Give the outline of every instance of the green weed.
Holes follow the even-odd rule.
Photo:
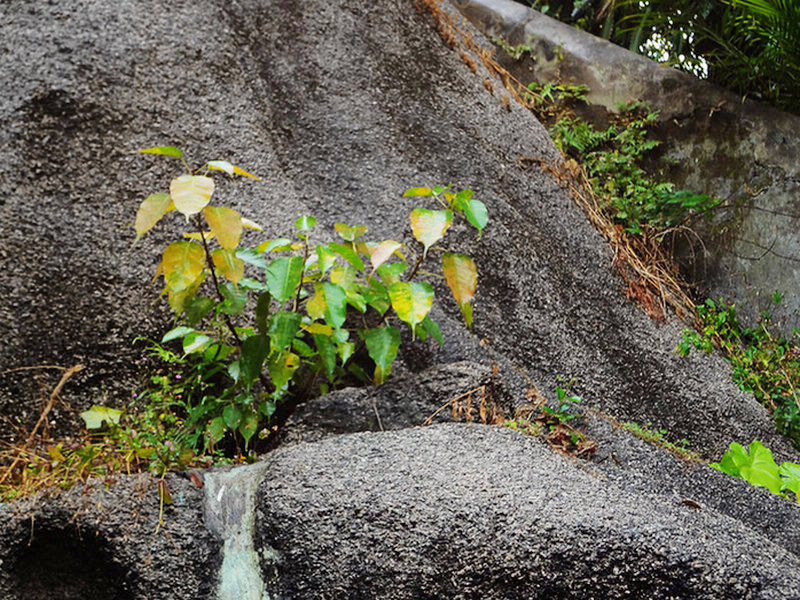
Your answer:
[[[709,465],[730,475],[746,480],[753,485],[767,488],[773,493],[789,499],[789,491],[795,494],[798,504],[800,504],[800,464],[785,462],[779,466],[775,463],[771,450],[763,446],[762,442],[756,440],[751,443],[748,450],[736,443],[731,443],[730,448],[723,456],[719,463],[713,463]]]
[[[634,422],[623,422],[618,425],[643,440],[655,445],[659,446],[687,460],[700,460],[700,456],[688,448],[689,441],[684,439],[677,442],[673,442],[668,439],[668,432],[664,429],[653,429],[650,423],[644,426]]]

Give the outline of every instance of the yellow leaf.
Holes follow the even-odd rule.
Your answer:
[[[184,238],[199,242],[200,242],[204,239],[208,242],[214,238],[214,234],[209,231],[205,231],[202,236],[199,232],[186,232],[182,234]]]
[[[148,231],[169,211],[174,210],[175,206],[171,199],[170,195],[165,193],[154,193],[149,196],[141,203],[136,215],[135,226],[136,233],[138,239]]]
[[[197,278],[184,289],[177,291],[168,288],[168,302],[176,315],[180,315],[195,296],[199,287],[205,279],[205,271],[202,271]]]
[[[180,241],[171,244],[165,249],[162,258],[162,267],[165,283],[170,292],[179,292],[189,288],[196,282],[202,273],[205,265],[205,252],[202,246],[194,242]]]
[[[216,268],[221,274],[235,285],[244,277],[244,262],[235,255],[235,251],[227,248],[221,248],[212,251],[212,260]]]
[[[471,328],[472,322],[472,308],[470,303],[474,296],[477,285],[477,269],[473,260],[468,255],[446,252],[442,260],[442,268],[448,285],[460,309],[468,327]]]
[[[302,324],[301,327],[304,330],[312,334],[318,334],[327,336],[331,336],[333,333],[333,327],[323,323],[313,322],[308,324]]]
[[[370,261],[373,267],[373,270],[369,277],[387,260],[401,247],[401,244],[395,241],[390,240],[386,240],[371,249],[370,257]]]
[[[170,194],[176,209],[187,217],[198,213],[207,205],[214,190],[214,181],[210,177],[202,176],[182,175],[172,180],[170,187]]]
[[[243,228],[260,231],[263,231],[263,228],[257,223],[242,216],[241,220]]]
[[[410,212],[410,219],[412,231],[416,239],[422,243],[424,247],[423,257],[425,257],[430,246],[431,246],[442,238],[452,222],[453,214],[451,210],[432,210],[417,208]]]
[[[243,228],[241,215],[233,209],[225,207],[211,206],[206,206],[203,211],[206,221],[222,247],[233,250],[237,247],[241,238]]]
[[[233,164],[233,172],[236,174],[248,177],[258,181],[262,180],[258,177],[253,175],[243,170],[237,166]]]

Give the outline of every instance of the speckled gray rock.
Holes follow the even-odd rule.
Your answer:
[[[268,458],[267,477],[261,485],[256,528],[260,547],[269,548],[272,559],[263,562],[265,577],[272,581],[272,599],[372,598],[395,599],[431,598],[518,599],[544,598],[605,600],[622,598],[731,600],[800,597],[799,556],[754,528],[706,506],[698,508],[683,502],[681,496],[656,495],[625,476],[614,479],[607,475],[618,467],[599,468],[568,460],[549,449],[543,441],[503,429],[449,424],[397,432],[336,436],[319,442],[280,448]],[[796,511],[784,525],[795,537],[799,532]],[[703,467],[702,475],[710,480],[727,477]]]

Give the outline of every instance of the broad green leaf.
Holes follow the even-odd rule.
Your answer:
[[[356,252],[352,249],[350,247],[335,243],[328,244],[328,248],[338,254],[354,267],[360,271],[364,271],[364,266],[363,262]]]
[[[234,404],[228,404],[223,410],[223,420],[228,428],[235,431],[240,425],[243,415],[242,408]]]
[[[284,311],[275,314],[270,318],[270,322],[268,334],[271,342],[270,352],[277,352],[289,349],[293,340],[300,328],[302,317],[299,313]]]
[[[137,213],[134,227],[137,235],[137,239],[141,237],[148,231],[168,212],[175,209],[175,207],[169,194],[165,193],[155,193],[148,196],[140,205]]]
[[[295,227],[300,231],[306,232],[311,231],[318,221],[312,216],[305,215],[298,218],[295,222]]]
[[[394,283],[401,280],[401,276],[407,267],[408,265],[404,262],[396,262],[398,263],[384,264],[377,269],[377,272],[383,282],[386,286],[390,286]]]
[[[415,187],[407,189],[403,194],[403,197],[415,197],[430,196],[434,195],[433,189],[426,187]]]
[[[391,303],[388,291],[384,284],[374,278],[369,280],[369,286],[364,293],[364,298],[367,304],[373,308],[379,315],[383,315],[388,310],[391,305]]]
[[[402,246],[400,243],[390,240],[386,240],[374,247],[369,254],[373,270],[369,277],[371,277],[379,267],[383,264]]]
[[[292,378],[295,372],[300,367],[300,359],[296,354],[286,351],[273,355],[269,362],[269,370],[272,381],[276,389],[273,394],[273,398],[278,399],[285,395],[288,388],[288,383]]]
[[[313,337],[322,365],[327,375],[329,380],[332,380],[335,372],[337,359],[337,349],[330,336],[322,334],[314,334]]]
[[[446,231],[452,223],[453,215],[452,211],[448,210],[430,210],[422,208],[418,208],[411,211],[410,216],[411,227],[413,235],[424,246],[423,257],[425,257],[429,248],[443,237]]]
[[[165,249],[162,257],[161,266],[166,286],[170,291],[179,292],[192,286],[201,275],[205,266],[205,251],[201,245],[193,242],[179,241],[171,244]]]
[[[277,408],[276,404],[270,400],[266,400],[259,403],[259,410],[262,415],[269,418],[274,414]]]
[[[226,428],[225,421],[221,415],[211,420],[206,427],[206,436],[209,443],[206,445],[212,445],[221,441],[225,434]]]
[[[465,216],[470,223],[481,233],[488,222],[488,212],[486,207],[483,202],[476,200],[470,200],[465,207],[464,212]]]
[[[261,253],[251,248],[238,248],[236,251],[236,256],[247,264],[249,264],[261,269],[266,269],[267,265],[267,262]]]
[[[273,260],[267,268],[266,273],[266,282],[272,296],[281,303],[285,302],[295,296],[297,288],[300,285],[303,271],[303,258],[298,256],[280,257]]]
[[[155,154],[175,157],[179,158],[183,157],[183,153],[179,148],[172,146],[156,146],[158,147],[153,147],[139,150],[140,153]]]
[[[319,283],[314,285],[315,295],[306,305],[306,309],[310,317],[314,319],[324,319],[326,323],[334,328],[340,328],[344,323],[346,316],[346,310],[347,296],[345,290],[337,284],[329,282]]]
[[[440,346],[444,345],[443,339],[439,325],[427,315],[423,320],[420,325],[425,332],[432,337],[438,342]]]
[[[233,315],[241,313],[245,306],[247,301],[247,291],[244,289],[237,289],[235,285],[231,283],[223,283],[219,285],[219,290],[225,300],[221,305],[219,309],[221,313],[226,314]]]
[[[250,410],[245,412],[239,426],[239,432],[245,440],[245,448],[248,445],[250,440],[257,431],[259,421],[258,416],[254,411]]]
[[[355,351],[355,344],[351,342],[341,342],[337,344],[337,350],[342,364],[344,365],[349,359]]]
[[[788,462],[783,462],[780,467],[779,473],[782,479],[782,488],[795,493],[797,501],[800,505],[800,464]]]
[[[225,248],[218,248],[212,251],[212,259],[213,263],[219,272],[227,279],[235,285],[238,285],[239,281],[243,278],[244,272],[244,262],[236,256],[235,251]]]
[[[89,410],[81,412],[80,415],[84,421],[88,430],[95,430],[103,428],[105,422],[107,425],[118,424],[124,411],[98,405],[93,405]]]
[[[442,260],[442,268],[448,285],[460,309],[468,328],[471,330],[472,324],[472,307],[470,303],[474,296],[477,285],[477,269],[473,260],[468,255],[446,252]]]
[[[712,463],[711,466],[734,476],[740,477],[754,485],[765,487],[774,493],[780,494],[782,485],[779,473],[779,467],[775,462],[770,450],[764,447],[759,441],[755,440],[749,445],[749,452],[737,443],[731,443],[730,448],[719,463]]]
[[[241,353],[239,358],[240,368],[239,380],[243,381],[246,390],[249,390],[254,382],[259,379],[263,366],[263,362],[269,354],[270,346],[267,338],[262,335],[253,335],[243,340],[241,347]]]
[[[318,267],[322,276],[332,267],[336,264],[336,256],[333,251],[323,246],[319,245],[316,248],[316,252],[318,259]]]
[[[195,331],[192,327],[180,326],[172,329],[165,334],[160,343],[164,344],[176,339],[182,338],[191,333]]]
[[[236,249],[241,239],[243,226],[241,216],[236,210],[227,207],[211,206],[206,206],[203,210],[203,214],[212,232],[216,237],[221,246],[224,248],[232,250]]]
[[[373,378],[373,382],[377,385],[381,384],[390,376],[392,364],[397,355],[401,340],[400,331],[394,327],[388,326],[386,327],[380,327],[360,332],[361,337],[363,338],[369,354],[376,365]]]
[[[209,202],[214,190],[214,180],[208,177],[202,176],[182,175],[172,180],[170,187],[170,195],[177,211],[188,217],[200,212]]]
[[[204,351],[209,345],[215,341],[213,337],[197,332],[193,332],[183,337],[183,351],[186,355]]]
[[[208,297],[196,297],[187,303],[184,309],[185,314],[188,324],[193,326],[200,322],[203,318],[207,316],[214,307],[214,300]]]
[[[292,348],[297,354],[303,358],[313,361],[317,356],[317,352],[310,347],[306,342],[296,336],[292,342]]]
[[[407,323],[413,331],[416,327],[428,314],[432,306],[434,291],[430,284],[423,282],[396,282],[389,289],[389,294],[392,306],[400,319]]]
[[[349,226],[344,223],[335,223],[334,228],[343,240],[350,242],[353,242],[367,232],[368,228],[362,225],[356,226]]]
[[[256,310],[256,328],[259,333],[263,335],[266,335],[268,327],[269,316],[270,310],[271,296],[268,292],[264,292],[258,295]]]

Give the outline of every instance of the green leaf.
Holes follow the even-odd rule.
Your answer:
[[[335,373],[337,360],[337,349],[330,337],[322,334],[314,334],[313,337],[322,365],[327,375],[329,380],[332,380]]]
[[[373,308],[381,316],[390,308],[391,303],[388,291],[386,287],[381,282],[374,278],[369,280],[369,287],[364,293],[364,298],[367,304]]]
[[[426,187],[413,187],[408,189],[403,193],[403,197],[419,197],[430,196],[434,195],[433,189]]]
[[[198,213],[203,210],[209,202],[214,190],[214,182],[211,178],[204,176],[182,175],[172,180],[170,187],[170,195],[177,211],[188,217]]]
[[[481,233],[488,222],[488,211],[485,205],[481,201],[475,200],[470,200],[465,207],[464,212],[465,216],[470,223]]]
[[[175,207],[169,194],[165,193],[154,193],[149,196],[141,203],[137,213],[134,227],[137,235],[137,239],[141,237],[148,231],[168,212],[175,209]]]
[[[448,285],[460,309],[468,328],[472,329],[472,307],[470,303],[474,296],[477,285],[477,268],[473,260],[468,255],[446,252],[442,260],[442,268]]]
[[[785,462],[780,465],[779,473],[782,479],[782,489],[791,491],[795,493],[797,501],[800,505],[800,464]]]
[[[317,319],[323,319],[332,327],[338,329],[343,325],[346,317],[346,310],[347,296],[345,290],[337,284],[329,282],[314,284],[315,294],[313,298],[306,304],[306,309],[310,317]]]
[[[433,320],[428,316],[426,316],[421,323],[421,326],[426,333],[432,337],[438,342],[440,346],[444,345],[443,339],[439,325]]]
[[[366,345],[370,357],[376,364],[373,379],[374,384],[380,385],[390,376],[392,364],[396,357],[401,341],[400,331],[394,327],[385,326],[359,332]]]
[[[272,240],[267,240],[261,243],[256,247],[256,251],[262,253],[277,251],[287,251],[292,250],[292,241],[287,238],[279,238]]]
[[[247,264],[249,264],[261,269],[266,269],[267,263],[263,255],[254,249],[246,248],[238,248],[236,251],[236,256]]]
[[[336,264],[336,256],[334,252],[324,246],[318,245],[316,248],[316,252],[318,259],[318,267],[322,276],[332,267]]]
[[[270,351],[270,345],[268,339],[262,335],[253,335],[243,340],[241,347],[241,354],[239,359],[240,367],[239,380],[244,382],[246,390],[249,390],[254,382],[259,378],[263,367],[263,363]]]
[[[266,336],[268,326],[271,298],[270,292],[264,292],[258,295],[256,310],[256,328],[259,333]]]
[[[239,432],[245,441],[246,448],[250,440],[257,431],[259,419],[257,414],[253,411],[246,411],[239,426]]]
[[[771,451],[763,446],[760,441],[754,440],[749,447],[749,452],[737,443],[731,443],[730,448],[719,463],[714,463],[710,465],[731,475],[743,478],[751,484],[767,488],[774,493],[781,494],[782,484],[779,474],[779,468],[773,458]]]
[[[214,300],[208,297],[195,297],[184,307],[186,319],[189,325],[193,326],[200,322],[203,318],[209,314],[215,305]]]
[[[334,228],[343,240],[350,242],[353,242],[367,232],[368,228],[362,225],[350,227],[344,223],[335,223]]]
[[[383,282],[387,287],[400,280],[403,273],[408,265],[404,262],[397,262],[399,263],[385,264],[381,265],[377,270],[377,272]]]
[[[226,428],[226,424],[224,418],[220,416],[213,419],[209,422],[206,428],[206,433],[207,439],[211,442],[207,445],[215,444],[222,440],[225,434]]]
[[[243,415],[242,408],[235,404],[228,404],[223,410],[223,419],[226,426],[230,429],[235,431],[240,425]]]
[[[202,211],[206,221],[221,246],[226,249],[235,250],[241,239],[243,228],[241,215],[235,210],[227,207],[211,206],[206,206]]]
[[[293,298],[296,293],[297,288],[300,284],[303,271],[303,258],[298,256],[282,257],[273,260],[268,267],[266,273],[266,282],[272,296],[281,303]]]
[[[180,158],[183,157],[183,153],[179,148],[172,146],[159,146],[138,150],[139,153],[155,154],[168,156]]]
[[[392,306],[400,319],[407,323],[413,330],[428,314],[432,306],[434,291],[430,284],[423,282],[396,282],[388,289]]]
[[[338,254],[354,267],[360,271],[364,271],[364,266],[363,262],[356,252],[350,248],[350,247],[335,243],[328,244],[328,248]]]
[[[212,251],[212,261],[217,270],[221,274],[233,284],[238,285],[244,275],[244,262],[238,258],[233,250],[226,248],[217,248]]]
[[[288,388],[288,383],[292,378],[295,372],[300,367],[300,359],[296,354],[286,351],[284,351],[279,354],[273,355],[269,362],[269,370],[272,381],[276,389],[273,393],[273,398],[278,399],[285,395]]]
[[[219,291],[226,300],[221,304],[219,309],[221,313],[231,315],[240,314],[246,305],[247,297],[247,291],[244,289],[238,289],[231,283],[224,283],[219,285]]]
[[[92,430],[103,429],[104,423],[108,425],[114,424],[115,425],[119,424],[123,411],[98,405],[93,405],[89,410],[79,413],[84,421],[87,429]]]
[[[270,351],[272,353],[286,350],[290,348],[293,340],[300,329],[301,319],[301,314],[292,312],[283,311],[275,314],[270,318],[270,324],[268,333],[270,340]]]
[[[305,232],[311,231],[318,221],[312,216],[305,215],[298,218],[295,223],[295,227],[299,230]]]
[[[215,341],[213,337],[197,332],[193,332],[183,337],[183,350],[184,354],[191,354],[204,351],[208,345]]]
[[[430,210],[422,208],[418,208],[411,211],[410,216],[411,227],[413,235],[424,247],[423,257],[425,257],[430,246],[431,246],[440,240],[452,223],[453,215],[452,211],[448,210]]]
[[[182,338],[191,333],[194,333],[194,329],[192,327],[180,326],[172,329],[165,334],[160,343],[164,344],[176,339]]]

